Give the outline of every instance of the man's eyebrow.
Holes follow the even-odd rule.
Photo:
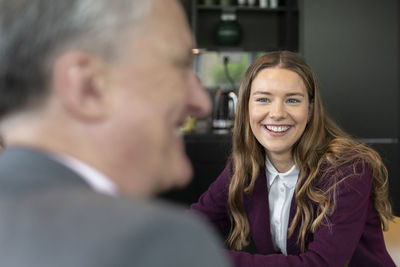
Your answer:
[[[195,53],[194,55],[193,49],[189,49],[187,57],[189,62],[191,63],[189,64],[192,64],[195,58]]]
[[[183,54],[180,56],[175,58],[175,63],[180,66],[187,67],[191,67],[193,63],[194,59],[194,55],[191,48],[185,53],[187,54]]]

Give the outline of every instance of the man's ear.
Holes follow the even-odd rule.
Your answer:
[[[105,78],[104,73],[105,63],[97,57],[87,53],[75,51],[71,51],[63,54],[56,59],[53,66],[53,71],[52,84],[55,95],[65,110],[71,115],[80,119],[87,120],[97,120],[102,118],[106,115],[107,107],[105,84],[104,80]]]

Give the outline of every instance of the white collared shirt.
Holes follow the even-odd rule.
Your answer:
[[[71,169],[84,179],[88,183],[90,187],[97,192],[108,195],[115,196],[117,195],[117,187],[113,181],[103,174],[94,168],[83,162],[73,157],[66,155],[57,154],[53,154],[54,159],[55,159],[62,164]]]
[[[281,254],[287,255],[287,250],[286,246],[287,240],[287,234],[289,215],[292,198],[299,174],[299,170],[295,165],[288,171],[284,173],[279,173],[269,160],[267,156],[265,161],[266,167],[266,172],[268,191],[270,222],[270,227],[272,238],[272,240],[275,250],[283,253]]]

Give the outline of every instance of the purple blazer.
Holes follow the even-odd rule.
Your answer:
[[[297,241],[298,231],[287,239],[287,256],[275,252],[273,247],[270,230],[269,208],[265,169],[261,169],[252,193],[248,195],[244,194],[244,206],[250,226],[251,236],[258,254],[252,254],[241,251],[228,251],[236,266],[246,267],[287,266],[345,266],[348,262],[348,266],[395,266],[385,247],[380,219],[371,201],[370,194],[372,179],[371,170],[366,166],[361,175],[353,175],[337,186],[337,203],[335,211],[329,218],[332,226],[321,225],[314,234],[310,233],[307,239],[307,249],[306,253],[300,253],[300,247]],[[206,216],[206,218],[222,232],[228,230],[230,226],[230,221],[227,210],[227,200],[229,183],[232,176],[232,162],[230,162],[216,180],[191,208]],[[295,195],[291,204],[289,220],[289,226],[294,216],[296,211]],[[342,177],[351,173],[352,167],[340,171]],[[362,164],[358,164],[356,169],[361,172]]]

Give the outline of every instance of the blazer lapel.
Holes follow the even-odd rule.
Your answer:
[[[297,242],[299,232],[299,228],[298,225],[295,229],[295,230],[291,236],[287,238],[287,251],[288,255],[298,255],[300,252],[299,246]],[[296,200],[296,196],[294,192],[291,202],[289,217],[288,228],[289,228],[294,218],[295,214],[297,210]]]
[[[253,192],[249,195],[244,194],[244,205],[250,225],[251,232],[252,238],[257,249],[258,253],[265,254],[274,253],[273,243],[271,237],[269,215],[268,190],[266,180],[265,168],[261,168],[254,187]]]

